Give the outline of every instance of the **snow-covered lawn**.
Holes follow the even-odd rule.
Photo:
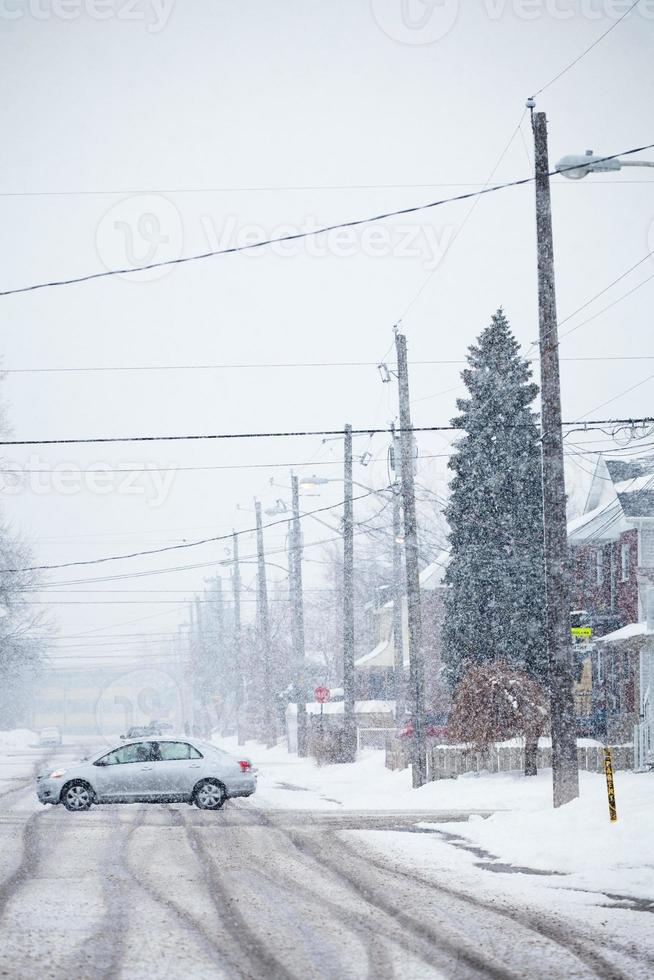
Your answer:
[[[580,772],[580,798],[557,811],[552,808],[551,770],[543,770],[535,778],[514,774],[468,774],[452,780],[440,780],[413,791],[409,770],[391,772],[384,767],[384,752],[364,751],[355,765],[317,766],[313,761],[292,756],[281,745],[270,750],[252,741],[239,750],[234,739],[216,739],[217,744],[233,754],[246,754],[260,770],[255,804],[264,809],[381,810],[424,811],[425,817],[411,832],[359,831],[368,843],[395,857],[428,868],[454,867],[484,878],[547,882],[547,887],[602,891],[651,900],[654,912],[654,773],[640,774],[619,771],[614,775],[618,820],[614,825],[609,820],[604,774]],[[472,815],[466,822],[438,822],[437,811],[496,811],[489,817]],[[491,873],[480,865],[511,866],[504,872]],[[551,877],[527,872],[559,872]]]

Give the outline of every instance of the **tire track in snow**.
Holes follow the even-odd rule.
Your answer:
[[[482,953],[461,933],[455,933],[453,929],[435,928],[432,921],[421,921],[403,910],[387,896],[396,894],[396,890],[380,888],[381,882],[373,880],[368,868],[354,872],[354,866],[363,862],[361,853],[348,854],[345,862],[328,856],[328,848],[341,843],[332,832],[325,833],[317,843],[311,839],[312,835],[276,827],[273,821],[261,814],[261,818],[267,825],[280,831],[303,856],[312,859],[321,868],[326,866],[352,889],[364,901],[389,917],[412,935],[413,940],[408,950],[413,951],[416,943],[423,948],[427,939],[427,953],[436,969],[443,968],[451,971],[453,967],[465,966],[470,971],[469,975],[500,980],[517,980],[524,975]],[[447,962],[441,966],[438,962],[438,952],[447,954]]]
[[[181,812],[177,811],[191,848],[197,856],[209,896],[224,925],[238,949],[245,947],[244,952],[255,972],[245,974],[256,978],[275,978],[275,980],[294,980],[293,974],[289,973],[284,964],[264,945],[250,926],[245,914],[238,907],[238,902],[221,879],[220,874],[212,873],[210,869],[216,866],[197,829],[189,823]]]
[[[428,889],[440,892],[489,914],[502,917],[540,935],[574,956],[598,977],[604,980],[633,980],[633,976],[624,972],[612,961],[598,952],[594,947],[595,942],[604,941],[604,937],[587,941],[577,935],[572,935],[572,928],[565,930],[542,910],[529,911],[515,907],[511,909],[501,908],[494,902],[490,902],[406,870],[385,861],[370,849],[368,862],[386,873],[407,879]],[[351,859],[360,858],[360,853],[348,842],[341,840],[341,845]],[[647,957],[642,957],[643,961],[651,966],[651,960]]]

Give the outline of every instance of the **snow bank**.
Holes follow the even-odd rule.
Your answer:
[[[439,827],[455,830],[509,864],[580,875],[588,885],[605,878],[607,871],[612,871],[618,888],[624,889],[628,880],[630,889],[645,889],[651,898],[654,891],[654,773],[617,772],[614,777],[618,820],[615,824],[609,821],[605,777],[601,774],[581,773],[580,798],[556,810],[552,808],[550,787],[551,771],[546,771],[548,798],[543,806],[526,813],[517,799],[512,802],[513,812],[498,812],[486,819],[472,817],[466,825],[439,825]]]
[[[38,744],[38,737],[33,731],[26,729],[15,729],[11,730],[0,731],[0,751],[8,749],[25,749],[32,748]]]

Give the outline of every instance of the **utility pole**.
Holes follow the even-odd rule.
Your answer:
[[[395,425],[391,423],[394,482],[392,487],[393,499],[393,613],[392,617],[394,660],[394,688],[396,725],[403,719],[406,710],[405,703],[403,618],[402,601],[403,597],[402,578],[402,543],[401,486],[397,476],[400,465]]]
[[[200,719],[201,737],[206,738],[210,737],[209,727],[210,723],[208,703],[207,681],[210,674],[210,667],[207,661],[207,654],[205,648],[204,621],[204,612],[197,596],[195,602],[195,616],[197,639],[197,668],[200,680],[199,698],[201,709]]]
[[[243,733],[242,720],[242,715],[244,703],[244,682],[242,670],[242,642],[241,619],[241,590],[238,534],[233,530],[233,559],[232,582],[234,606],[233,621],[234,634],[233,641],[233,658],[236,681],[235,699],[236,711],[237,745],[243,745],[245,741]]]
[[[354,634],[353,559],[353,471],[352,448],[352,425],[346,424],[344,428],[344,504],[343,527],[343,677],[344,699],[344,735],[345,741],[343,762],[352,762],[356,761],[355,677],[354,654]]]
[[[261,510],[261,503],[255,499],[257,551],[258,555],[258,579],[259,639],[262,651],[262,661],[263,675],[261,679],[263,724],[267,747],[273,747],[276,741],[276,734],[273,686],[271,664],[271,654],[270,631],[264,546]]]
[[[546,115],[542,112],[533,113],[534,102],[530,99],[527,104],[532,111],[532,124],[534,136],[540,353],[541,379],[542,463],[546,604],[546,637],[548,650],[552,749],[553,799],[556,808],[579,796],[579,783],[573,692],[572,652],[570,641],[569,566],[561,407],[558,341]]]
[[[422,633],[419,571],[419,557],[416,510],[415,504],[413,434],[410,412],[409,385],[406,340],[405,336],[396,331],[395,340],[396,344],[399,396],[401,467],[401,480],[404,520],[404,534],[409,645],[409,681],[413,731],[412,740],[412,781],[414,789],[423,786],[427,780],[426,748],[424,726],[424,668],[421,633]]]
[[[293,638],[295,669],[295,687],[297,714],[297,755],[304,758],[307,754],[307,730],[304,623],[302,576],[302,537],[299,507],[299,487],[297,475],[291,474],[293,519],[291,529],[291,542],[289,566],[293,599]]]

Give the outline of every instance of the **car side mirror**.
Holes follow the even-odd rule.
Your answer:
[[[103,767],[107,765],[107,763],[104,759],[100,759],[93,763],[94,766]]]

